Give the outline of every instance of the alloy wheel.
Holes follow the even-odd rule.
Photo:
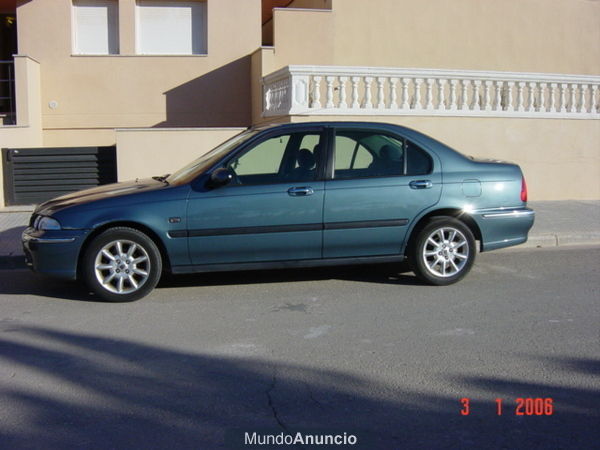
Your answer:
[[[102,247],[96,256],[94,266],[96,279],[104,289],[116,294],[129,294],[138,290],[145,284],[149,277],[151,266],[149,255],[145,248],[139,244],[129,240],[116,240],[110,242]]]
[[[428,271],[435,276],[446,278],[455,276],[463,270],[469,258],[469,247],[467,239],[461,231],[453,227],[441,227],[431,232],[422,248],[422,259]]]

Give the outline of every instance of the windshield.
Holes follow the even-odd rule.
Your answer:
[[[249,139],[258,133],[258,130],[247,130],[229,139],[207,153],[198,158],[169,176],[166,180],[171,184],[181,184],[189,182],[208,169],[231,150],[238,145]]]

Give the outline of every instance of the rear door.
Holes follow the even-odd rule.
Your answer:
[[[389,255],[399,254],[406,237],[407,226],[419,212],[437,202],[441,193],[441,176],[439,164],[424,150],[403,137],[376,129],[362,129],[337,127],[332,142],[333,165],[330,175],[332,179],[325,183],[323,258]]]

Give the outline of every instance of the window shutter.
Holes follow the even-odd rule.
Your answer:
[[[116,1],[98,0],[78,0],[73,3],[74,15],[74,52],[77,54],[117,54],[119,50],[118,45],[118,6]]]
[[[201,54],[206,53],[206,2],[170,2],[150,0],[139,0],[137,11],[137,46],[139,54]]]

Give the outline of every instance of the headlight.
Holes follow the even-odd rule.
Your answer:
[[[61,228],[60,223],[56,220],[50,217],[42,216],[37,219],[35,224],[35,228],[39,230],[60,230]]]

